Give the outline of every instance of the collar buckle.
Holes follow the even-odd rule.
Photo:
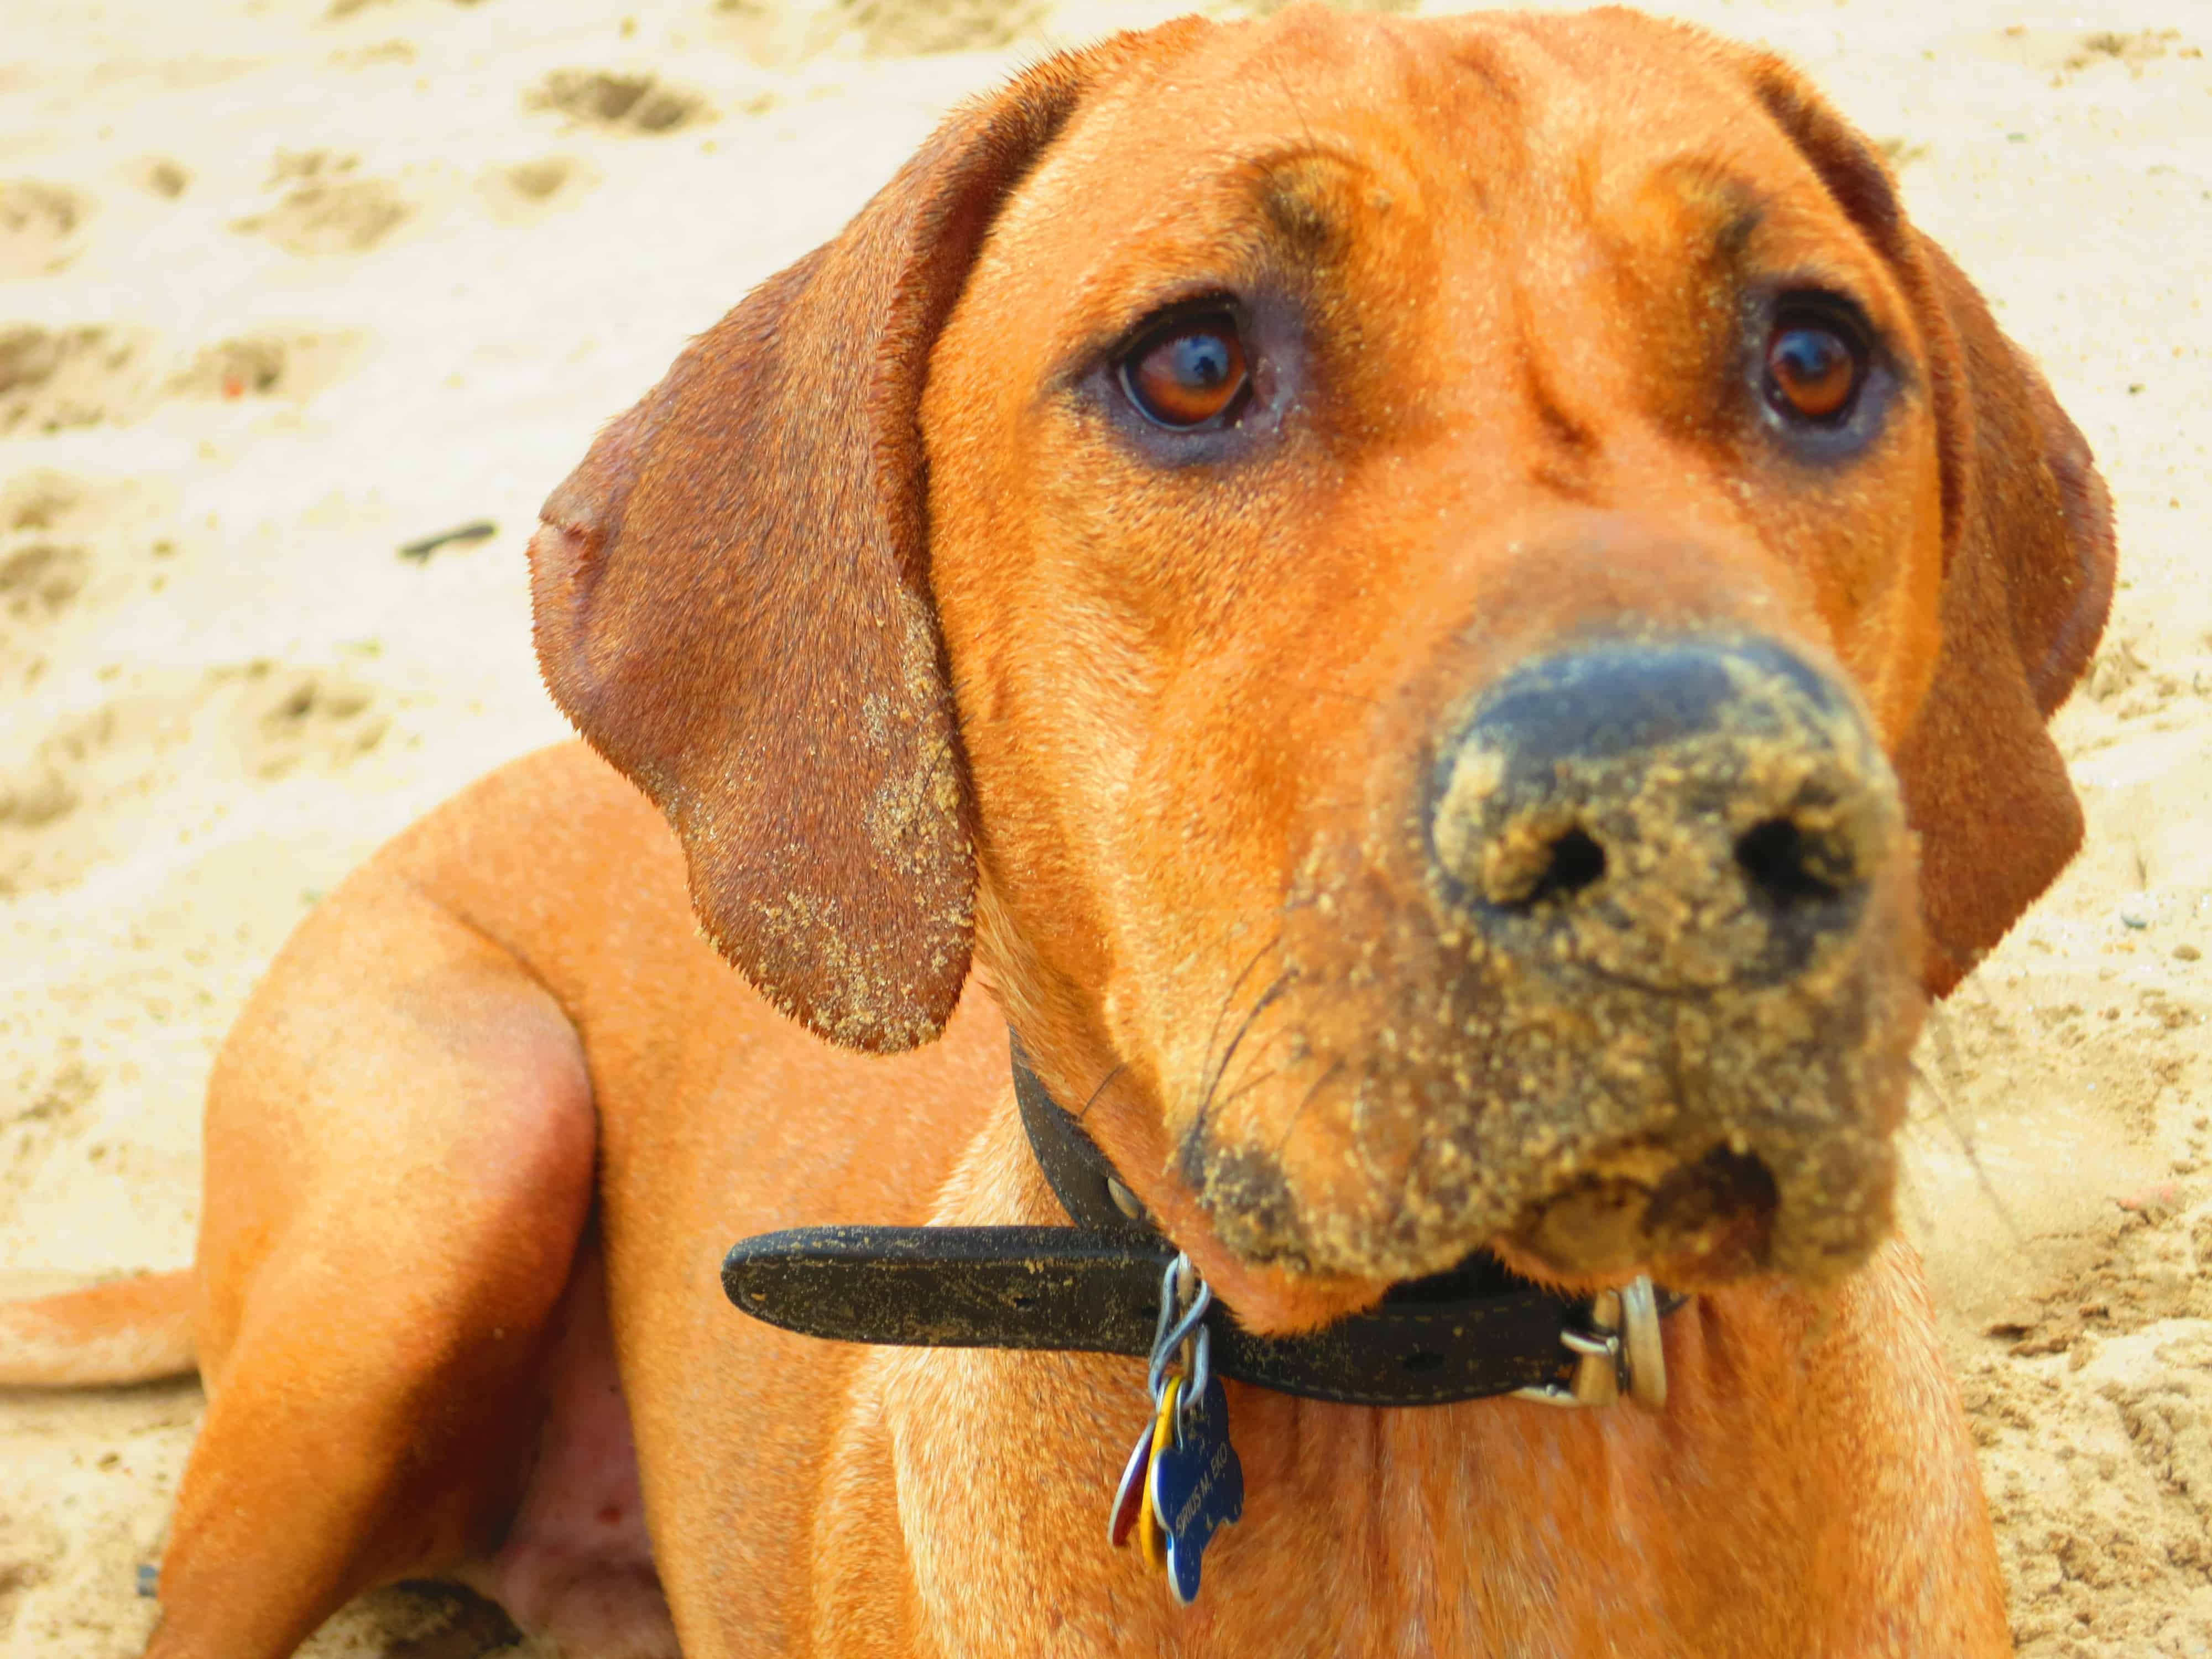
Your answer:
[[[1665,1406],[1668,1389],[1658,1296],[1649,1276],[1640,1275],[1622,1289],[1599,1291],[1589,1299],[1586,1330],[1562,1329],[1560,1344],[1575,1357],[1569,1379],[1515,1390],[1516,1397],[1564,1407],[1602,1407],[1615,1404],[1624,1395],[1637,1404],[1656,1412]]]

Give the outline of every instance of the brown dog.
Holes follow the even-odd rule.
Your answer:
[[[210,1087],[204,1227],[194,1270],[11,1310],[8,1380],[112,1380],[182,1363],[181,1309],[211,1397],[161,1572],[163,1659],[275,1659],[354,1594],[402,1577],[461,1576],[580,1654],[1033,1655],[1992,1655],[2009,1643],[1972,1452],[1913,1259],[1888,1236],[1892,1151],[1917,1023],[2072,854],[2080,820],[2045,723],[2089,657],[2112,581],[2106,501],[2081,439],[1947,258],[1911,229],[1873,151],[1778,60],[1624,12],[1397,22],[1296,9],[1263,25],[1178,24],[1054,60],[955,116],[836,240],[767,283],[693,347],[553,496],[532,555],[544,670],[589,743],[507,768],[398,839],[301,926],[231,1036]],[[1513,1399],[1381,1410],[1230,1389],[1249,1498],[1187,1611],[1101,1534],[1115,1474],[1150,1408],[1127,1358],[824,1343],[740,1318],[715,1282],[732,1238],[799,1223],[1060,1222],[1007,1086],[1007,1024],[1154,1218],[1249,1329],[1315,1328],[1486,1245],[1530,1275],[1583,1290],[1646,1273],[1695,1297],[1663,1322],[1668,1404],[1564,1411]]]

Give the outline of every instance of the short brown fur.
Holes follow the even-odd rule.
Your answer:
[[[1780,62],[1625,12],[1401,22],[1295,9],[1262,26],[1177,25],[1054,60],[953,117],[838,240],[765,285],[696,344],[551,497],[532,559],[546,678],[600,756],[571,744],[507,767],[398,838],[302,924],[232,1034],[210,1088],[205,1219],[191,1278],[0,1313],[0,1376],[61,1382],[123,1372],[53,1346],[138,1333],[141,1374],[177,1358],[167,1329],[188,1294],[210,1402],[162,1566],[157,1659],[280,1659],[349,1596],[397,1577],[459,1573],[580,1650],[614,1655],[1252,1655],[1995,1656],[2010,1646],[1972,1449],[1912,1255],[1871,1228],[1826,1290],[1724,1254],[1645,1264],[1698,1295],[1667,1322],[1668,1407],[1568,1412],[1513,1400],[1375,1412],[1231,1389],[1250,1498],[1188,1612],[1103,1534],[1105,1501],[1146,1406],[1130,1363],[1069,1356],[845,1348],[750,1324],[721,1303],[715,1265],[734,1237],[796,1223],[1059,1220],[1012,1112],[1006,1023],[1239,1319],[1292,1330],[1372,1302],[1396,1273],[1485,1242],[1540,1276],[1582,1282],[1480,1209],[1484,1192],[1549,1166],[1439,1082],[1428,1009],[1451,1004],[1405,806],[1438,721],[1520,660],[1588,630],[1756,629],[1833,670],[1887,751],[1918,838],[1882,874],[1894,918],[1870,938],[1864,1070],[1801,1136],[1886,1148],[1924,996],[1948,992],[2073,854],[2081,817],[2044,724],[2088,659],[2112,580],[2109,509],[2084,443],[1954,265],[1909,227],[1875,154]],[[1772,267],[1853,288],[1899,359],[1889,422],[1852,471],[1779,461],[1729,401],[1735,285]],[[1234,465],[1168,465],[1111,421],[1102,352],[1193,289],[1248,288],[1291,399]],[[529,1551],[579,1376],[621,1407],[611,1481],[641,1474],[649,1557],[629,1516],[557,1571]],[[1331,1052],[1441,1108],[1403,1121],[1316,1060]],[[1480,1154],[1458,1188],[1438,1171],[1456,1134]]]

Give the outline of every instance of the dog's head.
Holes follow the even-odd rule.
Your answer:
[[[1908,1054],[1929,994],[1945,993],[2072,855],[2080,815],[2044,723],[2083,668],[2105,617],[2112,562],[2106,501],[2081,437],[1946,257],[1911,228],[1878,155],[1779,61],[1628,13],[1395,21],[1297,9],[1261,26],[1176,25],[1054,60],[951,119],[840,238],[754,292],[603,437],[550,502],[532,556],[541,659],[562,706],[676,825],[706,929],[761,991],[830,1042],[896,1051],[939,1031],[975,961],[1051,1084],[1234,1306],[1264,1327],[1314,1322],[1484,1245],[1569,1283],[1647,1269],[1690,1285],[1764,1267],[1821,1282],[1856,1264],[1886,1232]]]

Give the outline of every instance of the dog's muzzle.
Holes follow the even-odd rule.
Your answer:
[[[1497,994],[1492,1038],[1510,1078],[1517,1055],[1556,1041],[1564,1009],[1595,1039],[1585,1045],[1588,1113],[1559,1121],[1562,1154],[1518,1196],[1516,1240],[1560,1269],[1593,1271],[1686,1254],[1739,1267],[1786,1266],[1820,1277],[1863,1254],[1887,1226],[1888,1158],[1866,1103],[1895,1093],[1851,1052],[1884,1049],[1882,980],[1897,978],[1897,906],[1875,902],[1878,881],[1898,866],[1906,832],[1895,778],[1853,696],[1796,654],[1768,641],[1662,636],[1596,641],[1527,663],[1480,693],[1434,768],[1428,824],[1439,904],[1470,936],[1470,953]]]

